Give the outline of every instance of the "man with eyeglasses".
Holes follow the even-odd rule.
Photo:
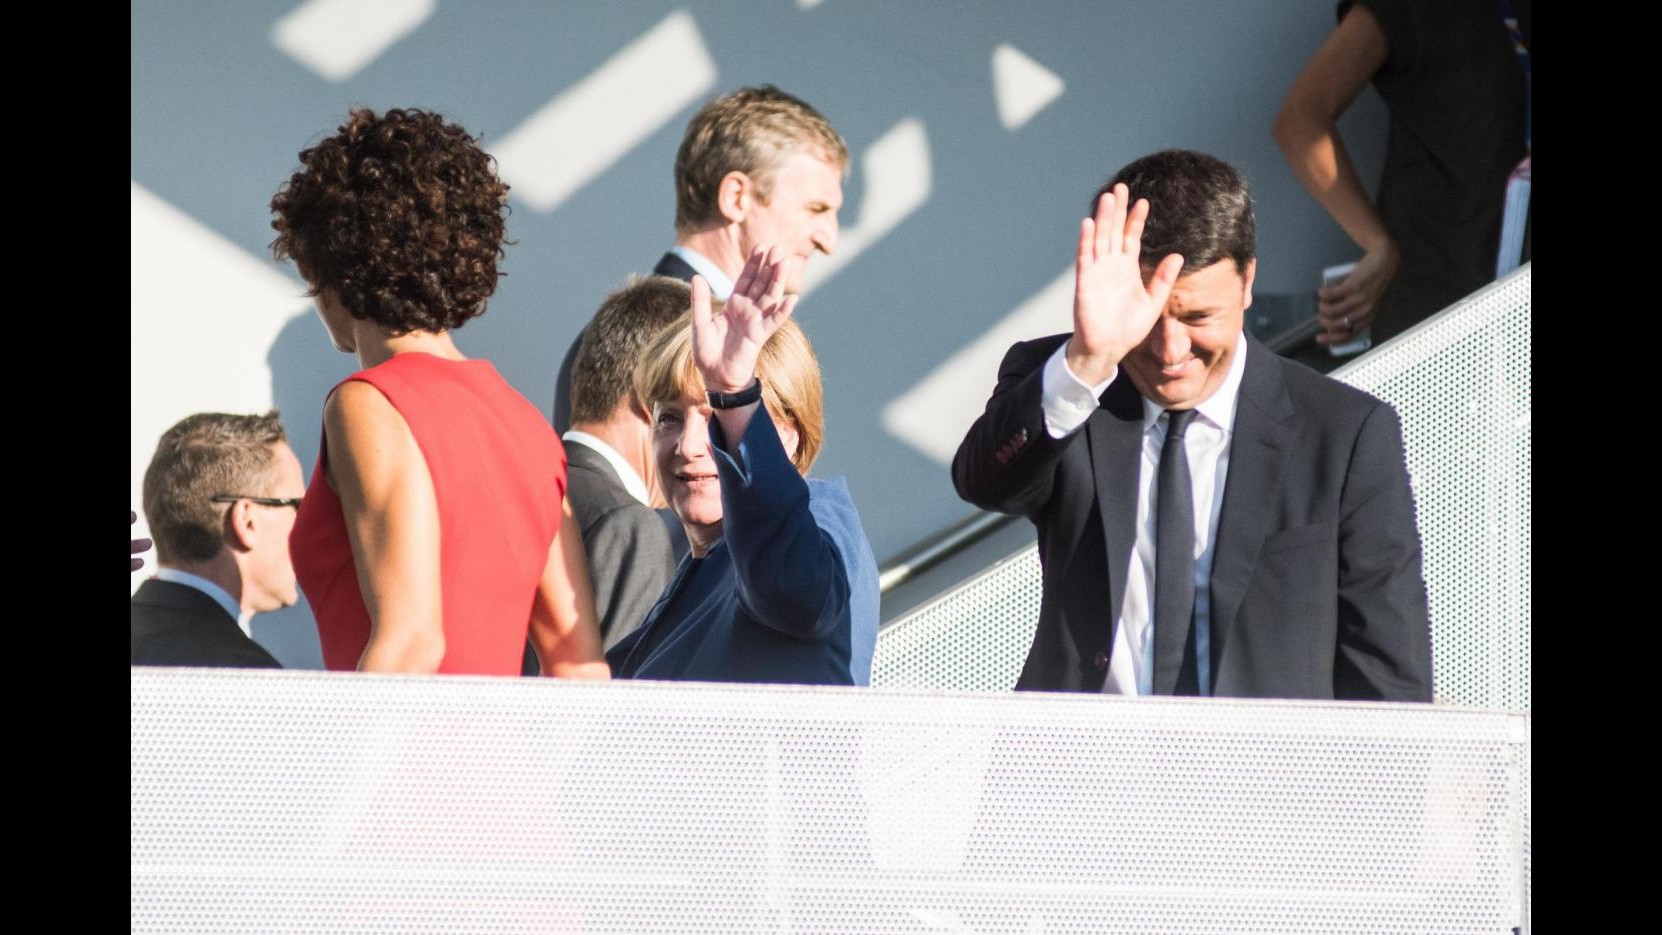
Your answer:
[[[280,664],[251,638],[252,615],[294,604],[299,596],[287,545],[304,489],[303,471],[274,410],[264,415],[197,413],[172,426],[162,437],[143,480],[143,506],[155,544],[158,570],[131,598],[131,663],[139,665],[278,668]]]

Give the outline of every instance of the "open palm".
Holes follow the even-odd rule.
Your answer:
[[[732,394],[748,387],[754,379],[757,359],[764,344],[792,315],[798,296],[784,294],[784,252],[773,246],[757,246],[750,255],[724,307],[713,311],[709,287],[702,277],[693,277],[691,305],[693,359],[708,389]]]
[[[1094,384],[1146,338],[1161,313],[1184,262],[1178,253],[1165,256],[1145,285],[1140,262],[1141,238],[1149,211],[1147,199],[1139,199],[1128,211],[1129,191],[1123,183],[1099,197],[1095,217],[1082,220],[1076,262],[1076,289],[1074,301],[1074,334],[1069,346],[1069,366],[1083,379]]]

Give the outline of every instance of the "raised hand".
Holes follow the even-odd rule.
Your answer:
[[[757,358],[765,342],[790,318],[797,301],[797,295],[785,295],[784,252],[771,244],[754,248],[737,280],[731,296],[720,311],[713,311],[708,283],[702,277],[694,275],[691,285],[692,351],[694,362],[709,390],[734,394],[748,387],[754,379]]]
[[[1164,257],[1145,286],[1140,263],[1141,238],[1149,211],[1147,199],[1139,199],[1131,206],[1128,188],[1122,182],[1099,198],[1094,218],[1086,217],[1081,224],[1076,263],[1076,288],[1074,302],[1074,332],[1068,346],[1067,361],[1070,370],[1081,380],[1091,385],[1105,381],[1121,359],[1144,340],[1159,317],[1184,262],[1178,253]]]

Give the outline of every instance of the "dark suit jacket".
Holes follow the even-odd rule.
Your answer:
[[[636,584],[634,578],[617,579],[615,571],[596,568],[596,553],[589,540],[589,520],[585,518],[584,498],[590,495],[580,488],[574,452],[584,446],[574,444],[567,446],[570,492],[573,508],[584,531],[585,549],[589,560],[604,644],[608,647],[639,624],[654,602],[677,562],[687,553],[688,544],[678,519],[668,510],[655,511],[663,540],[669,544],[671,557],[668,569],[637,615],[634,595],[648,587],[647,583]],[[556,432],[563,435],[571,426],[571,373],[587,326],[574,339],[563,358],[557,374],[552,419]],[[689,281],[696,271],[677,255],[666,251],[651,273]],[[618,526],[623,540],[636,541],[635,524],[644,515],[630,509],[627,514],[628,527]],[[522,668],[524,675],[536,675],[540,668],[533,647],[528,642]],[[608,497],[620,496],[639,506],[620,486],[603,496]],[[606,593],[612,589],[608,581],[617,581],[618,588],[629,595]],[[616,484],[615,473],[601,460],[601,466]],[[638,544],[652,553],[656,548],[645,545],[650,539],[638,539]],[[622,599],[612,614],[607,600]],[[615,558],[619,563],[632,560],[619,553]]]
[[[1429,624],[1415,516],[1397,417],[1390,405],[1280,357],[1249,336],[1233,431],[1211,582],[1210,653],[1213,695],[1247,697],[1432,700]],[[1096,691],[1103,686],[1136,535],[1137,480],[1142,450],[1142,399],[1122,370],[1082,429],[1061,440],[1049,437],[1041,405],[1043,364],[1068,334],[1017,344],[1004,357],[994,394],[960,446],[952,468],[959,495],[986,509],[1025,515],[1036,524],[1044,577],[1040,621],[1017,689]]]
[[[131,598],[131,665],[163,666],[242,667],[281,668],[280,664],[264,649],[245,635],[236,623],[215,600],[195,588],[171,582],[152,579],[145,582]]]
[[[675,560],[667,531],[657,512],[629,495],[612,466],[600,454],[580,443],[567,443],[568,491],[581,530],[601,626],[601,635],[606,649],[638,627],[656,602],[675,571]]]
[[[584,334],[581,330],[564,356],[557,374],[552,422],[556,432],[562,434],[571,427],[571,372]],[[664,275],[690,282],[695,270],[674,253],[666,252],[651,272],[655,275]]]

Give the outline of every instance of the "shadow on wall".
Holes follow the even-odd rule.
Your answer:
[[[354,359],[333,349],[315,314],[309,311],[292,319],[281,329],[266,359],[272,376],[272,404],[280,410],[290,444],[303,466],[309,486],[321,446],[323,401],[333,386],[356,369]],[[323,665],[314,616],[303,594],[296,606],[254,617],[253,635],[285,668],[322,669]]]

